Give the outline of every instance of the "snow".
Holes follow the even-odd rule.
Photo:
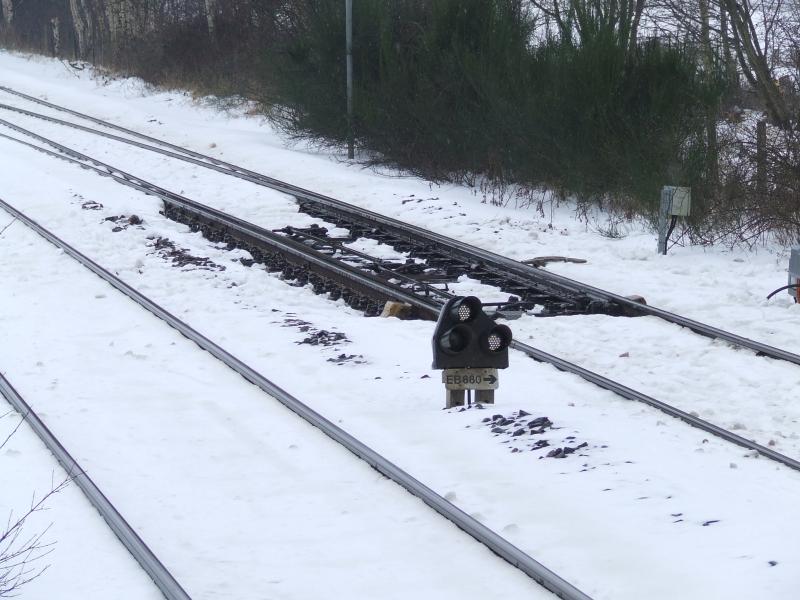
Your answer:
[[[27,539],[44,531],[43,544],[52,544],[47,555],[30,563],[32,569],[47,568],[40,577],[24,587],[21,598],[140,598],[144,600],[156,600],[163,597],[113,534],[75,485],[69,485],[44,503],[45,510],[31,516],[24,526],[22,538]],[[0,497],[0,512],[5,520],[13,511],[15,521],[31,506],[33,497],[37,501],[68,477],[31,429],[22,426],[9,440],[0,452],[0,476],[3,482]],[[2,401],[0,414],[7,414],[0,421],[0,440],[6,439],[20,419],[13,413],[7,413],[9,405]]]
[[[62,162],[0,139],[0,196],[10,202],[570,581],[595,598],[795,598],[800,526],[792,519],[800,486],[800,474],[743,451],[642,405],[620,398],[515,353],[502,377],[495,408],[443,412],[444,392],[437,372],[430,370],[431,323],[371,318],[235,261],[239,257],[159,215],[159,201]],[[505,597],[516,592],[536,595],[536,586],[319,436],[258,392],[16,224],[1,235],[0,364],[6,375],[34,405],[186,587],[198,597],[310,597],[322,589],[352,597]],[[150,90],[133,80],[100,82],[53,61],[0,53],[0,83],[521,260],[547,254],[587,258],[587,264],[551,263],[549,269],[616,292],[643,294],[650,303],[795,352],[798,309],[785,294],[766,302],[766,293],[785,283],[788,255],[782,247],[765,246],[755,251],[675,247],[667,257],[656,255],[654,234],[632,223],[623,239],[610,239],[576,218],[567,204],[546,206],[546,217],[529,208],[487,204],[469,187],[435,185],[386,170],[377,172],[301,145],[290,148],[260,120],[193,101],[181,93]],[[657,320],[591,316],[545,319],[527,317],[510,323],[516,338],[587,367],[795,457],[800,456],[798,412],[793,403],[798,367],[754,356]],[[291,198],[233,178],[43,122],[2,112],[3,117],[175,191],[271,228],[322,223],[298,212]],[[493,435],[481,419],[521,410],[551,419],[556,427],[538,436]],[[226,269],[176,268],[152,247],[159,236]],[[37,584],[41,598],[67,585],[54,567]],[[476,291],[488,302],[499,293],[466,279],[455,286],[461,294]],[[347,336],[329,347],[302,342],[322,330]],[[108,217],[133,214],[144,221],[116,232]],[[544,458],[550,449],[588,444],[564,459]],[[47,465],[41,450],[27,445],[19,457]],[[86,530],[106,537],[102,524],[85,515]],[[0,102],[47,112],[5,93]],[[52,502],[72,520],[80,511],[60,505],[67,491]],[[94,597],[94,589],[69,586],[75,597]],[[58,552],[79,542],[66,532]],[[550,447],[528,450],[537,439],[548,439]],[[373,253],[377,246],[362,240],[355,247]],[[103,204],[99,211],[81,208],[87,201]],[[0,215],[0,230],[11,220]]]
[[[72,448],[86,469],[194,598],[247,598],[267,593],[286,598],[308,598],[322,588],[334,596],[404,598],[421,588],[436,598],[504,596],[523,593],[539,598],[552,596],[416,500],[194,345],[27,230],[17,227],[4,234],[4,244],[13,247],[3,268],[4,298],[3,334],[18,351],[3,364],[16,375],[21,393],[35,400],[38,408],[67,448]],[[26,276],[10,277],[23,264]],[[74,598],[85,597],[85,590],[75,590]]]

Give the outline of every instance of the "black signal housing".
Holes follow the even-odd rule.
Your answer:
[[[511,330],[506,325],[498,324],[483,311],[481,301],[473,296],[451,298],[441,310],[432,341],[433,369],[480,368],[492,368],[503,369],[508,367],[508,348],[512,340]]]

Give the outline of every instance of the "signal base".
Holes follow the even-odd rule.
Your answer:
[[[447,409],[459,406],[464,406],[465,400],[466,391],[462,389],[458,390],[447,389],[446,392],[446,404],[445,408]]]

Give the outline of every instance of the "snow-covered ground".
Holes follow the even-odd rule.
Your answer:
[[[72,166],[0,139],[0,195],[475,516],[595,598],[796,598],[799,528],[792,516],[800,488],[800,476],[655,412],[514,354],[492,410],[442,411],[444,393],[429,358],[430,323],[372,319],[235,261],[240,253],[229,253],[159,215],[159,201]],[[287,582],[288,597],[304,597],[306,583],[290,565],[278,575],[261,573],[276,551],[252,552],[274,541],[289,560],[316,547],[303,526],[282,528],[277,541],[260,530],[242,540],[242,556],[215,555],[215,538],[253,529],[262,514],[306,501],[308,490],[291,486],[271,492],[244,477],[222,477],[217,489],[207,464],[271,476],[285,456],[264,452],[265,444],[285,444],[290,435],[267,427],[272,401],[235,382],[207,357],[180,360],[144,333],[148,318],[125,309],[111,290],[86,297],[66,287],[81,274],[16,223],[0,236],[3,281],[16,283],[0,287],[0,368],[83,460],[98,470],[126,516],[159,541],[153,545],[176,565],[178,578],[208,593],[222,594],[209,572],[216,563],[228,574],[252,571]],[[632,225],[626,237],[612,240],[599,234],[596,226],[575,220],[568,206],[548,206],[544,217],[529,209],[492,206],[466,187],[437,185],[386,171],[378,173],[304,147],[289,148],[266,124],[240,113],[226,113],[177,93],[155,92],[132,80],[103,82],[55,61],[0,54],[0,83],[516,258],[561,254],[589,259],[587,265],[553,264],[551,269],[622,294],[640,293],[654,304],[796,352],[798,309],[785,294],[766,302],[765,294],[786,282],[786,251],[769,247],[752,252],[675,247],[667,257],[656,255],[653,234]],[[543,319],[528,317],[511,323],[516,337],[799,457],[800,429],[793,396],[800,370],[710,341],[652,318],[624,319],[596,316]],[[0,110],[1,116],[180,193],[269,227],[311,224],[287,197],[239,180]],[[106,437],[89,429],[128,419],[125,434],[150,453],[131,475],[102,466],[115,457]],[[555,427],[532,437],[493,434],[483,420],[492,414],[512,415],[520,410],[550,419]],[[178,268],[153,244],[160,236],[213,264]],[[351,554],[338,561],[337,584],[361,582],[360,560]],[[298,445],[311,469],[325,470],[329,454],[312,453],[305,433]],[[232,531],[206,521],[210,508],[236,521]],[[365,488],[352,514],[368,509],[381,491]],[[550,449],[588,444],[563,459],[545,458]],[[236,496],[245,482],[264,499],[259,505]],[[43,111],[16,97],[0,93],[0,102]],[[430,598],[465,588],[445,580]],[[264,597],[268,588],[233,593],[230,597]],[[209,435],[228,428],[231,447]],[[501,597],[511,592],[497,585],[482,596]],[[318,480],[336,489],[339,472]],[[108,217],[141,216],[142,226]],[[388,537],[370,553],[394,550]],[[36,584],[59,581],[55,568]],[[172,538],[175,531],[196,531],[198,537]],[[391,597],[391,590],[381,587],[369,597]],[[175,482],[174,498],[158,481]],[[92,399],[78,389],[91,380]],[[197,510],[179,499],[199,497]],[[358,533],[350,550],[367,543]],[[74,590],[77,597],[93,597],[88,590]],[[0,216],[0,231],[12,219]],[[502,585],[518,585],[513,574]],[[550,446],[530,449],[540,439]],[[0,457],[4,481],[7,458]]]
[[[163,597],[155,586],[117,539],[96,511],[75,485],[69,485],[45,501],[42,511],[32,515],[26,520],[18,540],[12,547],[19,548],[29,539],[43,533],[41,541],[45,555],[28,563],[32,575],[44,568],[42,575],[31,583],[20,588],[21,598],[109,598],[155,600]],[[13,513],[12,523],[26,512],[32,503],[39,502],[48,492],[68,477],[31,429],[23,425],[8,440],[0,453],[0,509],[3,519],[1,530],[5,530],[7,517]],[[0,400],[0,414],[7,414],[0,421],[0,443],[10,435],[18,423],[20,417],[14,413],[6,413],[10,407],[4,400]],[[3,332],[2,344],[4,356],[12,340],[5,337],[5,327],[0,326]],[[3,313],[0,322],[5,322],[7,303],[2,301]],[[7,292],[4,284],[0,296],[5,300]],[[9,372],[4,363],[0,368],[5,373]],[[44,381],[45,385],[54,385],[52,381]],[[2,256],[7,257],[4,246]]]
[[[489,594],[552,597],[526,577],[269,397],[27,229],[19,226],[4,233],[5,259],[0,271],[4,286],[2,328],[4,339],[17,350],[2,362],[7,373],[14,373],[20,392],[32,400],[67,448],[72,448],[87,471],[195,599],[308,598],[322,590],[335,597],[407,598],[423,588],[434,598],[484,598]],[[44,576],[30,585],[31,597],[55,597],[50,577]],[[141,590],[106,590],[94,583],[95,597],[139,598]],[[68,590],[57,597],[87,598],[86,590]],[[104,528],[84,517],[90,531]],[[56,565],[64,551],[51,558]]]

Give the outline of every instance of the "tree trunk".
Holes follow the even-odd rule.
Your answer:
[[[716,187],[718,180],[718,157],[717,122],[718,113],[716,106],[707,106],[705,115],[706,123],[707,150],[706,163],[708,176],[713,187]],[[701,59],[705,77],[710,78],[714,70],[713,51],[710,38],[709,8],[708,0],[699,0],[699,8],[701,23],[700,33],[701,51]]]
[[[734,90],[739,88],[738,74],[736,65],[736,61],[732,53],[729,35],[728,18],[724,5],[720,5],[719,15],[720,31],[722,43],[722,50],[728,87],[729,90]]]
[[[82,60],[86,59],[87,55],[88,42],[90,30],[87,12],[85,6],[81,0],[70,0],[70,11],[76,38],[77,49],[76,50],[77,58]]]
[[[756,158],[756,187],[759,202],[763,202],[766,198],[767,190],[766,157],[766,122],[762,120],[757,122]]]
[[[214,19],[216,10],[216,0],[204,0],[204,5],[206,16],[209,38],[213,40],[214,39],[215,25]]]
[[[645,0],[636,0],[630,32],[630,36],[628,46],[628,50],[629,54],[632,54],[638,42],[638,31],[645,3]]]
[[[61,32],[60,29],[60,19],[56,16],[51,19],[48,23],[49,33],[49,46],[52,56],[57,57],[60,53]]]
[[[13,0],[0,0],[0,12],[2,12],[2,16],[4,21],[6,25],[10,25],[13,19]]]
[[[782,129],[791,130],[791,116],[786,103],[780,92],[767,63],[766,58],[761,48],[751,16],[736,0],[722,0],[729,17],[734,39],[734,49],[745,76],[758,93],[765,105],[766,110],[773,122]]]

